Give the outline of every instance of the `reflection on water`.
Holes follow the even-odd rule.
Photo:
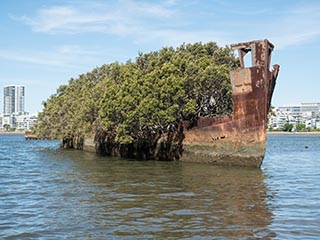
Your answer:
[[[281,218],[286,203],[285,198],[278,202],[282,195],[281,188],[282,180],[276,177],[287,174],[274,169],[282,166],[277,163],[272,163],[273,153],[269,152],[263,169],[230,168],[199,164],[183,164],[174,162],[134,161],[112,158],[99,157],[85,152],[58,149],[58,141],[25,141],[20,136],[0,136],[0,239],[32,239],[39,238],[59,239],[63,238],[78,239],[153,239],[180,238],[212,239],[252,239],[291,238],[298,235],[289,229],[293,224],[286,228]],[[293,194],[287,192],[293,200]],[[311,238],[316,233],[312,230]]]
[[[84,183],[76,188],[72,185],[64,192],[69,197],[80,192],[79,205],[85,206],[81,214],[87,217],[92,216],[91,220],[102,224],[101,232],[119,236],[139,236],[143,238],[164,237],[170,236],[178,238],[200,236],[206,237],[211,236],[218,236],[237,239],[250,236],[261,237],[275,235],[267,229],[272,217],[266,206],[267,193],[263,182],[263,175],[259,169],[231,169],[195,164],[182,164],[163,162],[142,162],[111,159],[102,162],[97,159],[97,165],[88,165],[89,160],[77,161],[76,168],[80,179],[76,179],[68,174],[62,177],[71,181]],[[88,197],[83,199],[83,193]]]

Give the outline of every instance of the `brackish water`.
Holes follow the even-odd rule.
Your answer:
[[[303,136],[299,135],[269,135],[266,157],[261,169],[232,168],[215,166],[204,164],[189,164],[173,162],[133,161],[115,158],[100,157],[85,152],[59,149],[59,141],[25,141],[23,135],[0,135],[0,239],[224,239],[320,239],[320,135]]]

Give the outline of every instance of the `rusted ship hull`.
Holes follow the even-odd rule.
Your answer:
[[[185,132],[184,149],[181,161],[190,162],[202,162],[227,165],[241,166],[260,167],[263,161],[266,145],[266,138],[265,129],[261,126],[246,128],[244,123],[249,119],[243,119],[235,121],[232,119],[226,122],[209,124],[211,125],[200,126]]]
[[[185,138],[183,142],[184,150],[181,160],[191,162],[206,162],[229,165],[260,167],[264,157],[266,145],[266,138],[267,118],[276,81],[279,69],[279,65],[274,65],[272,71],[269,71],[270,62],[273,45],[267,40],[255,41],[231,45],[233,49],[238,50],[241,64],[241,68],[230,73],[232,88],[233,112],[231,116],[212,118],[200,118],[197,122],[195,127],[185,131]],[[244,56],[251,51],[252,67],[245,67]],[[184,129],[188,129],[187,125]]]

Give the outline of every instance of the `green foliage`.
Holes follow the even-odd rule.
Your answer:
[[[285,123],[283,127],[283,131],[290,132],[291,132],[294,126],[292,125],[294,124],[286,123]]]
[[[4,130],[8,132],[9,130],[10,132],[10,128],[11,128],[9,124],[4,124],[3,126]]]
[[[298,123],[297,125],[296,123],[296,131],[298,132],[302,131],[306,131],[306,125],[302,123]]]
[[[140,53],[134,62],[128,60],[125,64],[117,63],[106,64],[80,76],[76,79],[70,79],[69,83],[58,88],[56,93],[43,103],[45,109],[39,115],[39,119],[34,131],[41,137],[54,138],[81,136],[94,133],[101,130],[107,133],[116,142],[123,144],[132,143],[143,140],[152,142],[157,140],[161,134],[173,131],[178,123],[185,120],[191,121],[201,116],[213,116],[230,114],[232,110],[231,89],[229,77],[229,72],[239,66],[239,62],[228,47],[220,48],[214,42],[204,44],[200,43],[182,45],[176,49],[169,47],[162,48],[161,50],[145,54]]]
[[[275,108],[272,104],[269,109],[268,115],[268,119],[270,119],[270,117],[275,116],[276,116]]]

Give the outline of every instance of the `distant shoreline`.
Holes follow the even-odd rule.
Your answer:
[[[267,132],[268,135],[320,135],[320,131],[318,132],[292,132],[276,131],[270,131],[272,132]]]
[[[0,132],[0,135],[23,135],[26,133],[22,132]]]

